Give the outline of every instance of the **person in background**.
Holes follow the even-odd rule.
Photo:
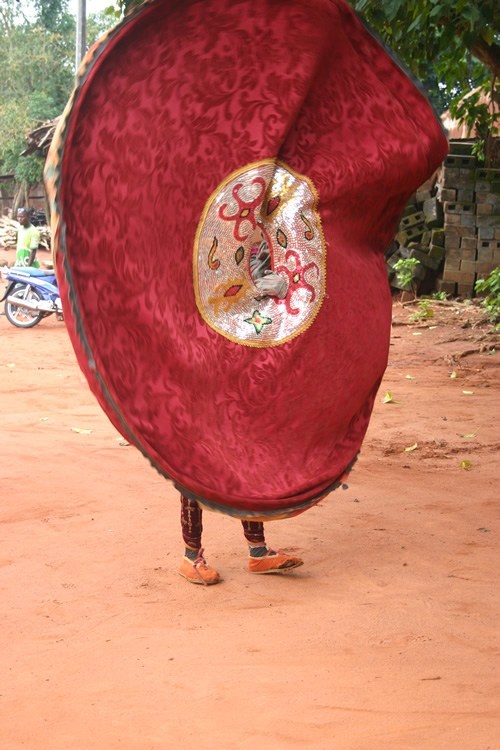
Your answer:
[[[29,266],[39,268],[39,263],[36,259],[36,255],[40,242],[40,234],[38,230],[31,222],[30,211],[24,207],[17,210],[17,219],[21,226],[18,232],[16,250],[16,266]]]

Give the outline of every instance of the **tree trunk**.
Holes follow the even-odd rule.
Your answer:
[[[500,169],[500,138],[492,136],[489,132],[485,140],[485,167],[493,169]]]
[[[28,196],[29,190],[27,181],[22,181],[18,186],[17,190],[14,195],[12,210],[12,218],[16,218],[18,208],[23,207],[28,207]]]
[[[489,69],[492,71],[494,77],[500,77],[500,45],[496,44],[489,45],[482,38],[478,38],[470,49],[470,52],[482,63]]]

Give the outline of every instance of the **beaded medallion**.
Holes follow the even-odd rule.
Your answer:
[[[195,237],[193,266],[195,295],[199,312],[210,327],[226,338],[242,345],[260,347],[277,346],[300,334],[311,325],[322,304],[325,287],[325,245],[318,209],[318,195],[312,182],[283,163],[270,159],[248,165],[225,178],[206,203]],[[249,259],[263,247],[269,259],[269,271],[280,276],[286,281],[286,293],[281,298],[263,295],[256,286],[254,268]]]

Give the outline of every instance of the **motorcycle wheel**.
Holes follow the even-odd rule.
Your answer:
[[[16,306],[6,301],[5,304],[5,314],[9,322],[16,327],[25,328],[31,328],[38,324],[46,314],[42,312],[37,312],[21,306]],[[25,299],[34,302],[38,302],[41,298],[37,291],[26,285],[17,285],[9,296],[15,297],[19,299]]]

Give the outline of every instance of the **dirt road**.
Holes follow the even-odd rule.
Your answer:
[[[224,584],[206,589],[188,585],[176,572],[181,554],[177,494],[132,447],[125,445],[99,409],[78,370],[63,324],[50,317],[33,330],[17,330],[0,316],[1,439],[0,592],[2,602],[0,708],[0,750],[167,750],[174,748],[289,750],[296,748],[340,750],[493,750],[500,747],[498,484],[500,457],[498,367],[500,352],[487,353],[494,339],[485,327],[476,327],[477,309],[436,306],[434,319],[407,324],[413,309],[396,306],[391,360],[364,448],[348,490],[332,494],[322,505],[295,519],[268,526],[269,542],[301,553],[307,565],[288,577],[251,577],[245,570],[246,552],[239,524],[226,517],[206,513],[205,540],[209,560],[224,575]],[[387,390],[394,401],[381,402]]]

